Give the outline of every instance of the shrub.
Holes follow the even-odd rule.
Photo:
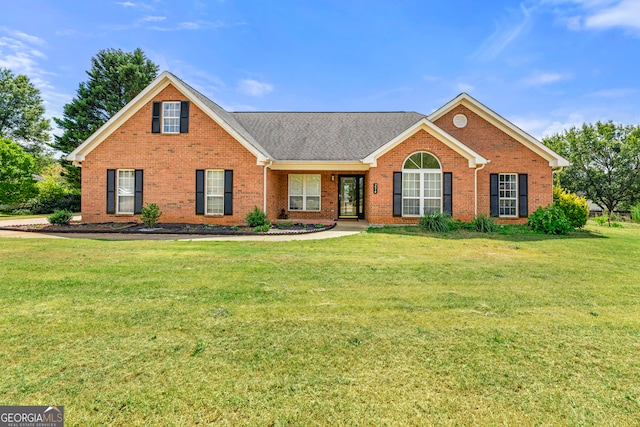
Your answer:
[[[57,210],[47,217],[49,224],[65,225],[69,224],[73,216],[72,212],[68,210]]]
[[[632,221],[636,223],[640,223],[640,203],[636,204],[638,205],[632,206],[630,207],[631,217],[632,217]]]
[[[254,232],[268,232],[271,226],[269,222],[259,226],[254,227]]]
[[[73,212],[79,212],[81,209],[81,199],[80,194],[68,193],[57,199],[42,199],[38,196],[18,206],[17,209],[25,209],[34,214],[48,214],[53,212],[56,210],[69,210]]]
[[[251,227],[256,227],[263,226],[267,224],[270,226],[272,224],[268,221],[266,213],[262,212],[257,206],[254,206],[254,209],[247,214],[245,218],[247,224]]]
[[[565,215],[563,210],[559,207],[555,205],[548,205],[546,208],[540,207],[530,215],[527,224],[533,231],[546,233],[547,234],[566,234],[574,229]]]
[[[420,219],[420,227],[427,231],[434,232],[445,232],[450,230],[450,223],[452,222],[452,218],[449,214],[441,213],[427,212]]]
[[[589,210],[586,198],[579,196],[576,194],[563,189],[558,186],[554,186],[553,191],[553,203],[562,209],[570,223],[575,228],[581,228],[586,225],[589,215]]]
[[[141,208],[141,219],[143,223],[146,227],[150,228],[154,227],[157,223],[162,214],[157,204],[153,203],[147,203],[147,205]]]
[[[592,219],[600,226],[604,226],[607,223],[609,219],[607,215],[606,214],[602,214],[604,215],[597,216]]]
[[[475,217],[471,224],[472,229],[478,232],[488,233],[496,231],[498,227],[494,220],[490,217],[486,215],[482,214]]]

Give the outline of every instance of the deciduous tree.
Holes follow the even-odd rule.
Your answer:
[[[35,171],[36,162],[34,156],[27,152],[17,143],[7,138],[0,138],[0,204],[12,204],[22,202],[34,196],[37,192],[33,175]]]
[[[560,183],[562,187],[584,195],[602,208],[612,212],[621,204],[631,205],[640,200],[640,126],[627,126],[610,122],[598,122],[594,125],[585,124],[580,128],[575,128],[542,140],[546,145],[569,160],[573,164],[560,172]]]
[[[0,138],[9,138],[23,146],[28,151],[35,154],[42,154],[46,149],[46,145],[50,140],[49,132],[51,129],[50,120],[44,117],[45,109],[38,89],[34,86],[26,75],[15,75],[8,69],[0,67]]]

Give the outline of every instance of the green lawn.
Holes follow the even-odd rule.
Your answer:
[[[483,235],[454,233],[448,236],[394,234],[382,230],[339,239],[285,242],[211,242],[0,239],[0,405],[64,405],[67,425],[432,425],[640,425],[640,227],[593,227],[567,238],[532,235]]]

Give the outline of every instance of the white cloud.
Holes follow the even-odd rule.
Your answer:
[[[145,16],[139,21],[144,22],[159,22],[164,21],[167,19],[166,16]]]
[[[640,2],[637,0],[622,0],[620,3],[612,7],[601,10],[585,18],[584,24],[586,28],[606,29],[618,27],[629,28],[636,30],[640,30]]]
[[[245,79],[240,81],[238,86],[238,90],[246,95],[259,97],[267,94],[273,91],[274,86],[268,83],[261,82],[251,79]]]
[[[74,29],[68,29],[66,30],[60,30],[55,32],[54,35],[59,36],[70,36],[75,35],[77,31]]]
[[[622,88],[618,89],[606,89],[597,91],[587,95],[589,97],[593,97],[613,99],[626,97],[634,95],[637,91],[636,89],[626,88]]]
[[[636,0],[542,0],[541,5],[554,5],[554,12],[559,16],[559,20],[571,30],[603,30],[617,28],[629,30],[637,35],[640,35],[640,1]]]
[[[546,137],[561,133],[574,127],[581,127],[585,122],[584,116],[580,113],[574,112],[576,113],[571,113],[562,121],[557,120],[550,123],[542,132],[542,136]]]
[[[134,8],[148,10],[152,10],[155,8],[154,7],[150,5],[143,2],[138,2],[125,1],[121,2],[115,2],[115,4],[127,8]]]
[[[534,86],[543,85],[554,83],[559,81],[568,79],[570,77],[559,73],[547,72],[537,72],[532,75],[524,80],[525,84]]]
[[[544,130],[549,126],[550,122],[548,119],[536,118],[530,118],[516,117],[510,119],[511,122],[521,129],[538,139],[542,137]]]
[[[0,26],[0,34],[5,33],[0,38],[0,67],[9,69],[15,74],[22,74],[28,76],[33,85],[41,91],[41,95],[46,109],[46,117],[61,116],[63,105],[72,99],[71,95],[57,93],[49,77],[57,75],[46,70],[42,62],[48,58],[38,47],[47,44],[41,39],[23,32]]]
[[[456,89],[461,92],[469,92],[474,90],[475,88],[475,87],[469,84],[465,83],[459,83],[456,85]]]
[[[186,22],[182,22],[174,26],[152,26],[147,28],[148,30],[161,31],[166,31],[197,30],[209,30],[221,28],[230,27],[230,25],[218,20],[219,21],[204,21]],[[237,25],[245,25],[242,23],[238,23]]]
[[[495,31],[485,40],[477,51],[473,55],[475,58],[486,61],[494,59],[507,47],[530,28],[531,20],[530,10],[525,8],[521,3],[520,8],[520,12],[512,12],[507,21],[497,22]]]

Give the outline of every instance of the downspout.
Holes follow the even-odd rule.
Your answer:
[[[564,166],[558,166],[552,169],[552,185],[555,185],[555,174],[562,172],[564,168]]]
[[[266,161],[264,165],[263,180],[263,212],[266,213],[267,211],[267,168],[268,168],[272,165],[272,161],[268,159],[268,164]]]
[[[564,168],[564,166],[558,166],[554,168],[552,168],[552,199],[551,199],[553,202],[553,188],[555,187],[556,183],[556,176],[555,174],[562,172]],[[558,184],[559,186],[559,181]]]
[[[475,197],[474,206],[474,217],[477,217],[478,213],[477,214],[478,208],[478,192],[477,188],[478,180],[477,175],[479,170],[483,169],[486,165],[487,164],[482,164],[480,167],[476,167],[474,173],[474,199]]]

